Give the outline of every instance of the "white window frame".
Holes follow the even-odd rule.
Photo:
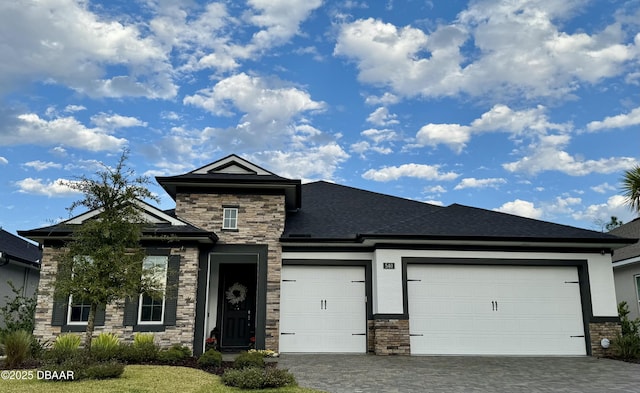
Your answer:
[[[144,293],[139,294],[137,316],[137,325],[164,325],[164,316],[166,309],[166,284],[168,265],[169,256],[165,255],[153,255],[145,257],[143,264],[148,261],[152,258],[164,258],[164,270],[161,274],[156,277],[161,284],[162,288],[157,288],[158,290],[162,290],[163,294],[162,299],[162,306],[161,317],[160,321],[142,321],[142,315],[143,299]]]
[[[72,321],[71,319],[73,304],[73,295],[70,295],[68,300],[67,315],[67,325],[87,325],[88,321]],[[84,309],[84,306],[80,306],[83,307]],[[82,317],[82,312],[81,315]]]
[[[223,218],[222,229],[233,230],[238,229],[238,207],[223,207]],[[230,216],[233,211],[234,217]]]

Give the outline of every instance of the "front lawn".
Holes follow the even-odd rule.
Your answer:
[[[197,392],[206,393],[239,392],[240,389],[228,387],[222,384],[218,376],[197,369],[184,367],[133,365],[128,365],[120,378],[107,380],[86,380],[70,382],[46,382],[35,380],[26,381],[18,380],[0,380],[0,392],[7,393],[43,393],[52,391],[64,393],[82,393],[86,392],[99,393],[117,392],[140,393],[177,393]],[[317,393],[321,391],[298,387],[284,387],[286,388],[259,390],[255,392],[291,393]]]

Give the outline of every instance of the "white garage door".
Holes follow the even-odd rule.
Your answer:
[[[305,352],[366,353],[366,317],[365,272],[363,267],[324,266],[283,266],[282,273],[280,319],[280,352]]]
[[[476,266],[462,265],[409,265],[407,273],[411,354],[534,355],[586,355],[583,321],[577,267]]]

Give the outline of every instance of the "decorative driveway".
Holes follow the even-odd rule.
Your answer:
[[[529,392],[598,393],[611,392],[640,392],[640,364],[633,364],[607,359],[587,357],[444,357],[314,354],[310,355],[283,354],[278,361],[279,367],[289,369],[297,378],[299,385],[336,393],[379,392],[468,392],[506,393]]]

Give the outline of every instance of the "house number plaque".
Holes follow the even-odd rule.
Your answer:
[[[383,269],[395,269],[395,263],[383,263]]]

